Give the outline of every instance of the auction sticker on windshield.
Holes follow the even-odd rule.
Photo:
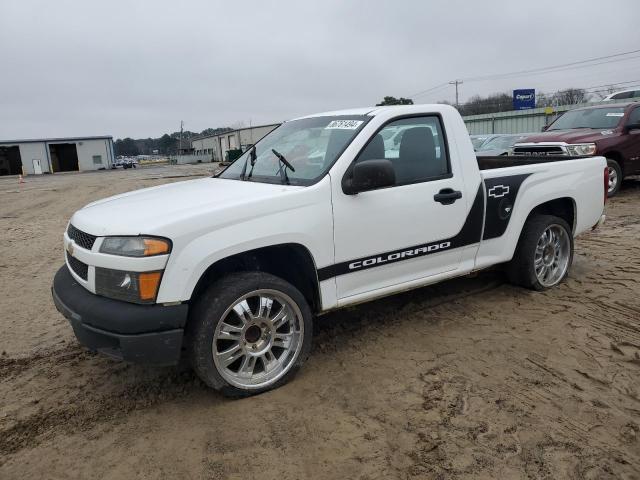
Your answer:
[[[329,123],[324,129],[346,129],[351,130],[356,129],[364,122],[360,120],[334,120]]]
[[[617,113],[619,112],[609,112],[605,114],[607,115],[605,116],[610,117],[620,117],[624,116],[624,114],[623,112]]]

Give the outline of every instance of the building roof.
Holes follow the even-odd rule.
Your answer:
[[[80,141],[91,140],[106,140],[108,139],[113,140],[113,136],[88,136],[84,137],[64,137],[54,138],[32,139],[5,140],[0,140],[0,144],[10,144],[33,143],[52,143],[54,142],[59,143]]]

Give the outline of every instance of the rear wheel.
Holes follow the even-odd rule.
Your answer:
[[[312,314],[304,296],[293,286],[280,278],[261,272],[243,272],[230,275],[210,287],[196,302],[190,321],[190,353],[192,366],[201,379],[209,386],[229,396],[246,396],[275,388],[290,380],[309,355],[312,335]]]
[[[611,159],[607,159],[607,163],[609,179],[607,194],[608,197],[611,197],[617,194],[620,188],[622,180],[622,170],[619,164],[616,160]]]
[[[551,215],[534,215],[528,219],[523,229],[514,257],[507,266],[507,275],[512,283],[536,290],[543,290],[554,286],[561,282],[566,276],[573,259],[573,240],[571,229],[565,220]]]

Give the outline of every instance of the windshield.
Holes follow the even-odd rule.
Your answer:
[[[477,149],[483,145],[483,143],[487,141],[488,137],[486,136],[480,136],[478,137],[471,137],[472,144],[475,150],[476,149]]]
[[[523,135],[509,135],[507,136],[502,136],[496,137],[482,144],[478,151],[502,150],[506,150],[512,147],[516,143],[527,137]]]
[[[616,127],[624,115],[625,107],[612,107],[610,108],[597,108],[578,110],[574,110],[567,112],[560,117],[550,126],[548,130],[557,130],[582,128],[601,129],[610,129]]]
[[[282,169],[284,167],[272,150],[280,153],[296,170],[287,169],[286,174],[291,185],[311,185],[327,172],[337,158],[364,126],[371,117],[354,115],[356,116],[326,116],[303,119],[286,122],[259,141],[255,146],[256,156],[253,168],[251,167],[250,148],[230,166],[220,174],[219,178],[241,180],[246,161],[245,179],[256,182],[275,183],[283,183]]]

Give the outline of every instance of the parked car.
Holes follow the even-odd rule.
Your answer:
[[[547,157],[477,159],[463,121],[455,108],[441,104],[366,108],[314,115],[289,121],[272,131],[216,177],[166,184],[93,202],[74,213],[63,236],[66,263],[55,275],[51,292],[57,309],[69,320],[79,341],[90,349],[132,362],[174,364],[184,355],[206,384],[231,396],[244,396],[275,388],[290,380],[310,354],[314,315],[455,277],[502,263],[511,282],[536,291],[553,287],[565,278],[573,258],[573,237],[602,223],[606,192],[607,163],[603,157],[564,159],[549,163]],[[397,157],[387,158],[386,130],[404,128]],[[319,144],[318,137],[324,138],[324,163],[310,162],[308,154]]]
[[[138,163],[136,159],[134,158],[124,158],[122,162],[122,166],[124,169],[135,168],[136,168]]]
[[[478,150],[484,143],[497,136],[499,136],[495,134],[473,134],[475,135],[470,135],[470,139],[471,139],[474,150]]]
[[[616,92],[612,93],[613,94],[608,95],[602,100],[603,102],[612,100],[633,99],[640,99],[640,89],[634,88],[636,89],[629,89]]]
[[[514,146],[514,155],[567,155],[606,156],[609,169],[609,180],[608,195],[612,196],[618,193],[623,177],[640,174],[640,102],[599,105],[576,109],[566,112],[545,129],[544,133],[533,135]]]
[[[532,134],[504,134],[500,135],[496,135],[482,143],[480,147],[476,149],[476,156],[495,156],[508,155],[512,153],[512,148],[515,143],[522,141]]]

